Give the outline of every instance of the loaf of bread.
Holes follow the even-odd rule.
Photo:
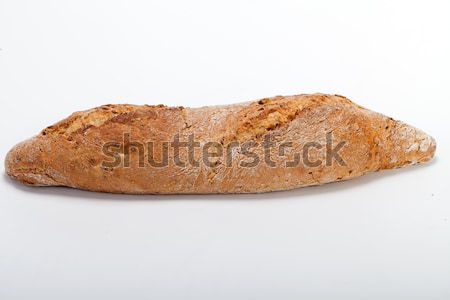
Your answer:
[[[106,105],[77,113],[43,130],[40,134],[13,147],[6,156],[5,168],[8,175],[25,184],[36,186],[64,186],[94,191],[137,194],[258,193],[316,185],[354,178],[370,172],[401,167],[426,162],[434,156],[436,144],[434,139],[420,130],[401,122],[364,108],[339,95],[315,94],[290,96],[279,96],[230,105],[193,108],[142,105]]]

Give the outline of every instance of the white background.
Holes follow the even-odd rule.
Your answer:
[[[414,125],[433,135],[438,143],[437,158],[427,165],[369,175],[352,181],[290,191],[256,195],[176,196],[130,196],[94,193],[62,188],[32,188],[23,186],[2,175],[0,183],[0,299],[347,299],[450,299],[450,212],[449,173],[450,3],[446,1],[155,1],[26,1],[0,0],[0,44],[1,158],[16,143],[31,136],[74,111],[109,103],[160,104],[195,106],[230,103],[277,95],[317,92],[343,94],[362,105]]]

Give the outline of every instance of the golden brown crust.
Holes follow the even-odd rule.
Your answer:
[[[434,139],[421,131],[403,123],[361,107],[341,95],[311,94],[313,95],[279,96],[235,105],[193,108],[157,106],[117,105],[106,105],[74,114],[42,131],[39,135],[15,146],[8,154],[4,162],[7,174],[28,185],[60,185],[96,191],[137,194],[148,193],[237,193],[274,191],[349,179],[377,170],[394,168],[427,161],[433,157],[436,146]],[[143,144],[149,141],[155,142],[153,157],[159,158],[163,151],[163,142],[170,142],[176,135],[185,142],[193,133],[197,142],[202,146],[212,142],[222,145],[226,151],[232,143],[258,142],[253,151],[262,158],[266,151],[262,144],[267,133],[271,135],[276,146],[267,150],[275,166],[262,162],[252,167],[243,167],[240,163],[249,159],[241,148],[230,150],[231,164],[223,156],[211,159],[206,164],[178,166],[174,162],[174,153],[168,153],[169,164],[163,168],[149,165],[139,166],[139,158],[148,163],[149,152],[145,152],[142,157],[138,157],[139,151],[129,152],[131,166],[105,167],[104,162],[111,158],[105,155],[103,147],[106,143],[124,143],[124,134],[129,134],[131,144],[136,141]],[[339,153],[344,162],[343,166],[335,160],[329,165],[324,163],[312,166],[304,163],[288,167],[285,162],[294,161],[310,142],[316,143],[309,153],[309,161],[328,161],[325,149],[337,147],[340,142],[345,142]],[[194,161],[203,161],[202,151],[193,154]],[[179,159],[189,160],[187,152],[181,152]],[[289,143],[291,147],[281,150],[280,145]]]

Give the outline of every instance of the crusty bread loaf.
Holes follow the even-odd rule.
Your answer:
[[[76,113],[44,130],[38,135],[17,145],[6,155],[5,166],[7,174],[25,184],[40,186],[65,186],[95,191],[136,194],[221,193],[254,193],[289,189],[345,180],[378,170],[395,168],[427,161],[433,157],[436,146],[434,139],[420,130],[393,119],[366,109],[339,95],[313,94],[309,95],[280,96],[231,105],[194,108],[157,106],[107,105]],[[192,150],[191,142],[198,147]]]

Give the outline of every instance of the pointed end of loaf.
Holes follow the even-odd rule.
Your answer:
[[[380,145],[382,149],[384,168],[399,168],[405,166],[423,163],[429,161],[434,157],[436,149],[436,140],[431,136],[421,130],[400,121],[395,121],[394,125],[386,139],[388,143],[383,143]]]
[[[5,171],[7,175],[24,184],[36,186],[44,186],[59,185],[49,173],[48,166],[46,166],[44,157],[46,154],[43,148],[43,142],[42,138],[38,136],[27,140],[16,145],[7,154],[5,160]]]

